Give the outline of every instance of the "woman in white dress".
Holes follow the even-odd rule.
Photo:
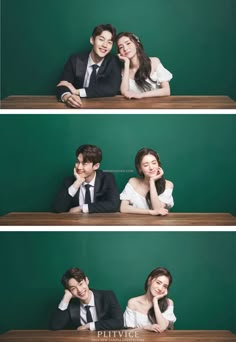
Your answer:
[[[172,300],[167,297],[168,291],[172,281],[172,277],[169,271],[166,268],[160,267],[153,270],[148,276],[145,283],[145,294],[134,298],[129,299],[124,315],[124,326],[130,328],[140,328],[160,333],[169,328],[173,328],[173,325],[176,320],[174,313],[174,305]]]
[[[171,181],[165,180],[164,175],[159,156],[156,151],[148,148],[143,148],[136,153],[135,162],[136,169],[140,177],[130,178],[124,189],[120,195],[121,202],[120,211],[123,213],[130,213],[156,215],[167,215],[169,208],[173,207],[174,203],[172,194],[174,185]]]
[[[144,51],[143,46],[138,37],[132,33],[126,32],[122,32],[117,35],[116,41],[119,59],[124,62],[124,67],[122,73],[122,80],[120,90],[122,95],[129,99],[134,98],[138,99],[147,97],[168,96],[170,95],[170,89],[169,82],[173,77],[171,73],[165,68],[157,57],[148,57]]]

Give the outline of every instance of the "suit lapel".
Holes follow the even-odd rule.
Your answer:
[[[76,194],[78,202],[78,205],[80,205],[80,189],[79,187],[77,194]]]
[[[95,306],[98,320],[100,320],[102,316],[102,308],[101,295],[98,291],[94,290],[92,290],[94,295]]]
[[[84,80],[87,67],[88,60],[89,54],[86,54],[77,59],[76,64],[76,79],[80,80],[79,81],[79,87],[83,87]]]
[[[101,171],[97,171],[96,174],[96,176],[94,188],[94,203],[96,200],[97,194],[98,194],[101,187]]]

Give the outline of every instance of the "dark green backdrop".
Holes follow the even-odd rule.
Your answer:
[[[90,280],[90,286],[99,289],[114,289],[123,310],[129,298],[143,293],[143,284],[149,272],[157,266],[164,266],[171,270],[174,280],[168,296],[175,301],[175,313],[177,317],[175,329],[222,329],[231,330],[235,329],[235,289],[236,283],[235,272],[236,244],[235,233],[213,232],[69,232],[29,232],[13,233],[0,233],[1,272],[0,293],[1,301],[0,319],[2,331],[10,329],[47,329],[49,318],[61,299],[64,290],[59,282],[64,271],[73,266],[81,267],[87,274]]]
[[[15,94],[25,94],[40,95],[53,94],[63,66],[70,54],[90,49],[89,38],[94,27],[101,23],[111,23],[120,31],[130,31],[139,35],[149,56],[158,56],[166,67],[173,73],[174,77],[171,83],[172,93],[178,95],[227,95],[236,99],[235,81],[236,77],[235,61],[236,57],[236,46],[235,42],[236,30],[235,20],[236,8],[236,0],[151,0],[145,1],[129,0],[124,3],[116,0],[94,0],[88,1],[72,0],[68,3],[60,0],[42,0],[38,1],[26,0],[1,0],[2,29],[1,33],[2,45],[2,97]]]
[[[236,166],[236,142],[235,135],[236,115],[135,115],[129,114],[125,115],[74,115],[65,114],[61,115],[0,115],[0,153],[1,157],[0,200],[0,214],[15,211],[50,211],[51,204],[64,178],[72,173],[75,160],[74,152],[80,144],[88,143],[95,144],[101,147],[103,152],[102,170],[113,170],[120,192],[130,177],[136,175],[134,165],[134,157],[139,148],[146,147],[151,147],[159,152],[166,178],[172,180],[175,185],[174,193],[175,205],[173,210],[179,212],[228,212],[236,214],[236,186],[235,182]]]

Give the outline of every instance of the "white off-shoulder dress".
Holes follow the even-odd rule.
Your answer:
[[[152,90],[160,88],[160,84],[167,81],[169,82],[173,77],[172,73],[167,70],[162,64],[163,63],[159,63],[156,70],[152,73],[151,78],[153,81],[153,83],[150,79],[146,79],[146,80],[152,87],[151,91]],[[134,79],[129,79],[129,90],[138,93],[144,92],[144,90],[142,88],[138,87]]]
[[[127,306],[125,311],[124,314],[124,325],[125,327],[136,328],[143,328],[144,326],[152,324],[148,318],[147,314],[144,314],[137,311],[131,309]],[[167,309],[163,312],[162,311],[162,316],[170,322],[173,323],[176,321],[176,317],[174,314],[174,307],[173,305],[169,305]]]
[[[131,205],[136,208],[149,209],[147,202],[145,197],[136,192],[130,183],[127,183],[124,189],[120,195],[120,199],[123,200],[128,200],[130,204]],[[165,203],[167,208],[170,208],[174,206],[174,202],[172,194],[173,190],[173,188],[166,188],[163,193],[161,193],[158,197],[161,202]]]

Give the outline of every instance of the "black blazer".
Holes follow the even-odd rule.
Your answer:
[[[94,294],[95,304],[98,320],[95,324],[96,330],[113,330],[122,329],[124,326],[123,318],[123,314],[120,306],[113,291],[97,290],[92,290],[93,294]],[[72,298],[67,309],[63,311],[58,308],[53,316],[50,325],[50,329],[55,330],[59,330],[70,327],[75,330],[77,327],[81,326],[80,315],[80,300],[76,298]]]
[[[120,202],[119,195],[114,176],[113,174],[108,172],[104,172],[100,170],[96,170],[96,176],[94,190],[94,203],[88,204],[89,213],[110,212],[114,212],[119,211]],[[55,200],[52,208],[54,212],[68,212],[70,209],[79,205],[79,189],[74,197],[71,197],[68,192],[68,188],[73,184],[75,180],[75,176],[70,176],[64,180],[64,183],[57,196]]]
[[[89,87],[85,88],[86,92],[88,98],[97,97],[103,97],[114,96],[118,94],[120,89],[121,79],[121,67],[118,57],[108,54],[104,59],[98,71],[96,85]],[[73,84],[76,89],[83,88],[83,86],[89,55],[89,53],[84,53],[82,54],[73,54],[65,64],[63,72],[61,76],[61,80],[65,80]],[[57,96],[58,100],[61,100],[61,95],[66,92],[70,91],[67,87],[63,86],[59,86],[57,89]]]

